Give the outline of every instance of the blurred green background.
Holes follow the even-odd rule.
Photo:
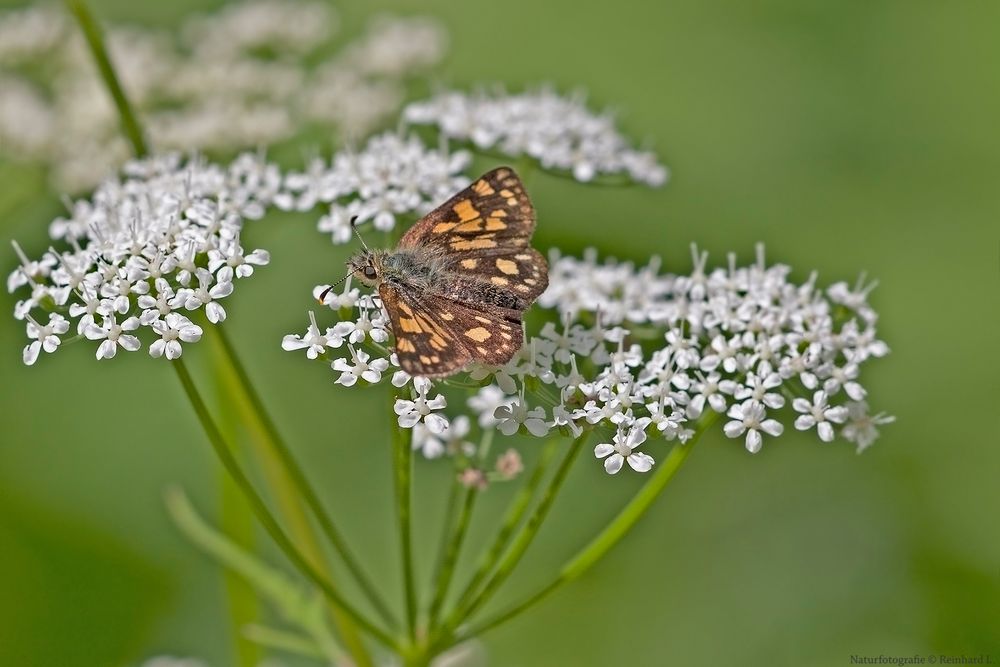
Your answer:
[[[564,1],[434,2],[418,6],[450,29],[453,49],[440,81],[458,86],[497,81],[513,86],[543,82],[587,90],[594,106],[615,108],[627,135],[648,140],[674,172],[664,190],[589,188],[536,172],[529,186],[541,216],[536,245],[576,251],[593,244],[608,254],[640,260],[658,252],[670,271],[688,271],[690,241],[710,250],[715,264],[731,249],[749,260],[755,241],[765,241],[769,259],[791,264],[800,279],[816,268],[824,285],[866,271],[881,283],[872,297],[891,356],[871,363],[864,378],[873,407],[899,419],[865,455],[791,431],[753,456],[720,434],[707,438],[638,528],[589,574],[483,640],[493,665],[849,665],[851,655],[988,654],[1000,662],[1000,450],[997,446],[997,268],[1000,171],[1000,2],[624,1],[591,5]],[[0,476],[0,666],[132,665],[157,652],[199,656],[218,666],[232,662],[220,570],[183,540],[166,518],[161,499],[166,485],[181,483],[210,517],[218,516],[218,470],[168,364],[140,355],[96,364],[89,344],[70,347],[30,368],[22,367],[23,325],[2,317]],[[385,408],[376,395],[335,389],[329,372],[279,348],[282,334],[303,330],[311,286],[338,275],[346,250],[321,242],[308,215],[272,217],[248,230],[245,244],[271,249],[273,262],[227,302],[230,331],[261,390],[338,520],[395,599],[398,588]],[[502,600],[531,590],[609,518],[643,480],[629,473],[608,479],[599,465],[580,460],[548,523]],[[0,236],[17,238],[33,257],[46,248],[45,225],[61,208],[36,170],[0,163]],[[94,9],[105,19],[168,26],[207,3],[94,0]],[[427,547],[437,539],[436,523],[449,473],[443,466],[419,462],[417,535]],[[417,11],[401,0],[339,5],[346,32],[377,10]],[[510,492],[500,488],[483,501],[473,542],[480,543]],[[206,363],[205,345],[184,354]],[[17,260],[5,245],[4,275]],[[10,313],[15,299],[5,293],[1,310]]]

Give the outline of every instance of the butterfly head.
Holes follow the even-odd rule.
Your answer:
[[[384,274],[384,263],[385,251],[377,250],[370,250],[366,248],[352,255],[347,264],[349,270],[354,277],[369,287],[376,287],[382,282]]]

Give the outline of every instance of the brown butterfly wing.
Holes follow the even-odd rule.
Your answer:
[[[399,243],[400,248],[413,247],[439,248],[447,255],[489,250],[502,252],[527,247],[536,224],[535,211],[518,176],[508,167],[500,167],[483,175],[468,187],[425,216],[405,233]]]
[[[472,360],[472,353],[454,334],[442,318],[446,316],[443,312],[432,307],[426,298],[420,298],[404,286],[383,281],[379,288],[379,295],[390,319],[395,341],[395,350],[402,369],[411,375],[431,377],[442,377],[456,372]]]
[[[395,349],[401,368],[412,376],[441,377],[457,372],[474,359],[490,365],[504,365],[522,346],[522,332],[518,312],[491,307],[483,302],[476,305],[460,303],[442,296],[430,295],[419,296],[403,287],[384,282],[379,289],[380,296],[389,315],[395,339]]]

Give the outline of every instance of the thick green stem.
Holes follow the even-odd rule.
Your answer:
[[[518,533],[498,565],[496,571],[483,588],[470,602],[457,608],[449,617],[442,629],[445,636],[452,631],[490,599],[503,582],[508,578],[536,536],[572,466],[590,433],[584,433],[573,442],[543,493],[538,505],[525,524]]]
[[[135,156],[141,158],[148,155],[148,150],[141,126],[123,89],[108,54],[101,28],[84,0],[66,0],[66,6],[78,23],[85,38],[100,74],[117,109],[124,134],[132,145]]]
[[[483,554],[472,577],[458,599],[458,607],[469,605],[484,580],[495,568],[514,531],[525,514],[538,487],[543,480],[548,467],[558,451],[559,438],[552,438],[547,442],[529,479],[519,490],[512,501],[494,540],[487,552]]]
[[[237,381],[231,384],[233,389],[242,395],[248,407],[247,416],[263,432],[267,444],[287,475],[287,483],[282,483],[282,479],[275,480],[278,491],[287,497],[283,504],[291,514],[299,512],[297,494],[301,495],[318,522],[321,530],[341,558],[358,585],[381,618],[391,627],[396,627],[396,621],[387,605],[348,547],[347,541],[336,527],[311,484],[286,443],[249,376],[223,327],[211,327],[210,331],[216,332],[224,358]],[[309,529],[306,521],[304,529]]]
[[[475,485],[471,485],[467,488],[457,523],[453,527],[451,538],[446,549],[441,569],[438,575],[436,589],[428,615],[428,632],[433,633],[438,623],[438,615],[447,596],[464,539],[467,533],[475,503],[479,495],[479,490]]]
[[[480,635],[490,629],[514,617],[541,600],[556,589],[580,576],[617,544],[644,514],[667,485],[687,458],[696,443],[709,427],[717,421],[718,413],[710,412],[701,422],[691,439],[685,444],[677,443],[664,461],[657,466],[654,474],[608,526],[562,568],[554,580],[521,602],[502,612],[464,631],[458,639]]]
[[[237,664],[241,667],[254,667],[260,662],[261,656],[260,647],[248,640],[243,633],[244,628],[258,621],[260,617],[260,607],[256,592],[246,580],[227,568],[224,572],[224,583],[232,622],[233,644]],[[253,518],[239,489],[227,474],[220,474],[221,504],[221,527],[233,542],[246,550],[253,550]]]
[[[220,461],[246,498],[258,519],[279,548],[299,571],[317,586],[327,599],[335,605],[355,623],[384,645],[398,651],[399,647],[392,637],[366,618],[347,601],[331,582],[324,578],[290,540],[253,485],[240,466],[211,415],[182,359],[175,359],[172,365],[208,439]]]
[[[416,640],[416,600],[411,530],[412,476],[413,457],[412,446],[412,429],[400,427],[394,419],[393,424],[395,493],[397,505],[397,522],[400,544],[404,591],[404,603],[407,629],[411,643]]]

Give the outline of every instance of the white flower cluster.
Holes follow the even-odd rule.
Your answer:
[[[633,181],[651,186],[661,186],[668,180],[668,171],[651,152],[634,149],[615,127],[614,117],[607,113],[599,115],[589,110],[580,96],[562,96],[547,88],[518,94],[443,92],[428,100],[409,104],[404,111],[404,120],[413,124],[436,126],[444,137],[468,142],[480,149],[492,149],[510,157],[528,156],[538,161],[543,168],[571,172],[576,181],[587,182],[604,175],[625,175]]]
[[[360,137],[384,123],[402,104],[408,77],[431,68],[443,59],[448,41],[442,28],[428,19],[377,16],[366,29],[329,56],[331,39],[338,24],[335,12],[325,3],[308,0],[248,0],[224,6],[214,13],[188,17],[176,32],[112,25],[105,30],[109,51],[127,94],[141,117],[155,151],[239,150],[289,139],[306,127],[335,128],[342,137]],[[51,167],[53,183],[61,190],[76,192],[91,188],[125,161],[130,153],[120,134],[119,119],[74,22],[57,7],[41,6],[0,12],[0,156],[44,163]]]
[[[281,191],[274,202],[278,207],[288,210],[309,210],[320,204],[328,205],[327,213],[319,219],[318,230],[329,234],[335,244],[347,243],[352,237],[351,219],[357,217],[356,224],[370,223],[379,231],[389,231],[395,227],[398,215],[424,215],[437,204],[468,184],[470,179],[462,174],[472,157],[465,151],[449,153],[445,150],[428,149],[418,138],[389,132],[371,137],[360,151],[340,151],[329,161],[316,158],[303,173],[289,172],[284,179]]]
[[[460,449],[469,431],[469,418],[452,434],[457,419],[446,417],[447,399],[439,390],[482,385],[465,403],[480,428],[542,437],[556,429],[574,437],[591,428],[608,427],[612,435],[594,449],[609,473],[617,473],[626,463],[637,472],[649,471],[656,461],[643,450],[649,437],[685,441],[714,418],[724,417],[723,431],[729,438],[740,438],[751,453],[759,452],[766,437],[779,437],[790,420],[798,431],[814,430],[824,443],[839,438],[855,443],[860,451],[876,440],[877,427],[893,420],[884,414],[871,415],[865,402],[866,390],[858,381],[861,364],[888,353],[888,347],[876,336],[876,314],[866,301],[871,285],[838,283],[822,291],[813,275],[801,285],[790,281],[787,265],[766,265],[761,247],[756,263],[739,267],[731,254],[728,267],[706,270],[707,253],[694,252],[694,270],[688,275],[661,274],[658,259],[642,267],[615,261],[600,262],[592,251],[581,259],[552,255],[549,287],[537,303],[558,313],[558,322],[549,320],[503,368],[470,366],[466,378],[431,382],[396,370],[390,381],[397,387],[410,387],[413,399],[396,402],[399,425],[423,429],[414,440],[430,456]],[[379,383],[398,364],[391,350],[391,330],[377,301],[348,286],[327,298],[329,307],[343,317],[323,334],[314,317],[307,335],[286,337],[285,349],[307,348],[310,358],[322,357],[341,374],[337,381],[346,385]],[[317,286],[314,297],[327,287]]]
[[[7,285],[9,292],[31,292],[16,303],[14,317],[25,322],[30,343],[24,348],[23,363],[34,364],[41,351],[54,352],[71,328],[80,337],[99,342],[97,359],[113,358],[119,350],[136,351],[141,347],[140,333],[147,330],[154,340],[148,347],[151,356],[175,359],[182,354],[182,344],[199,341],[203,330],[184,314],[203,309],[207,320],[215,325],[227,317],[222,301],[233,292],[235,283],[270,261],[266,250],[244,251],[240,236],[244,220],[260,218],[270,203],[281,181],[279,170],[251,154],[244,154],[225,168],[195,160],[185,162],[175,155],[126,163],[121,177],[104,181],[91,198],[73,202],[69,216],[52,222],[49,233],[55,244],[37,261],[30,260],[15,242],[14,246],[22,264],[9,275]]]

